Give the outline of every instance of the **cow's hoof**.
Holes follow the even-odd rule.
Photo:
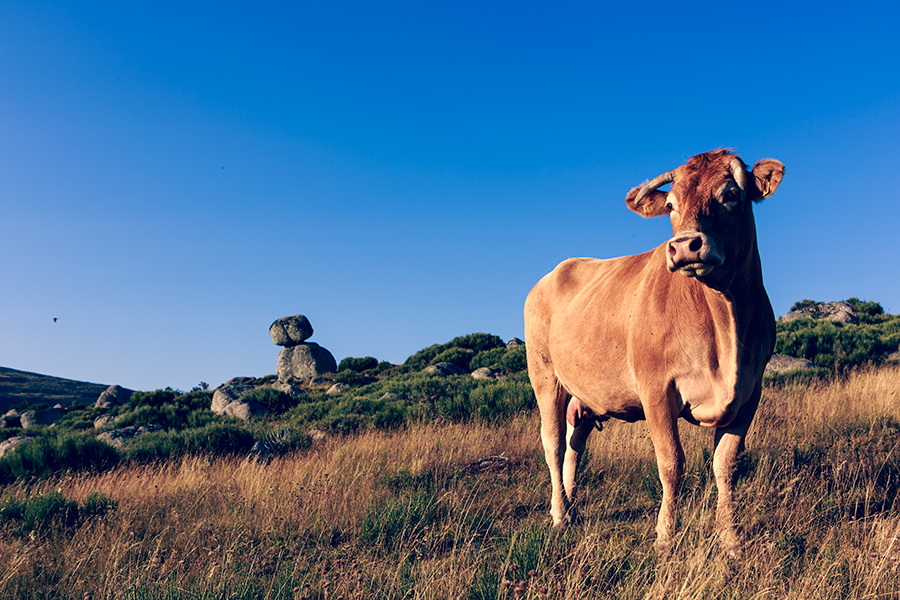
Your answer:
[[[674,547],[674,545],[671,540],[657,540],[654,544],[654,550],[657,557],[661,558],[665,558],[671,555]]]

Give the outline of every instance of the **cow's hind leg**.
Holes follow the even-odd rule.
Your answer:
[[[563,470],[563,478],[565,494],[569,505],[569,514],[573,520],[577,519],[577,513],[574,506],[576,491],[575,479],[578,465],[585,448],[587,439],[595,426],[596,420],[592,411],[583,406],[578,398],[572,397],[569,401],[566,413],[566,446]]]
[[[529,375],[536,398],[541,417],[541,437],[546,461],[550,472],[551,486],[551,501],[550,511],[554,526],[560,526],[571,522],[570,505],[564,493],[563,478],[563,466],[566,449],[566,403],[570,395],[559,383],[549,360],[545,360],[540,352],[529,347],[528,359],[529,365]]]
[[[734,474],[737,457],[744,446],[744,440],[758,405],[761,392],[761,385],[759,382],[749,402],[743,406],[737,418],[730,426],[716,429],[713,468],[718,491],[716,525],[723,549],[733,558],[738,558],[741,553],[741,544],[735,528],[734,519]]]

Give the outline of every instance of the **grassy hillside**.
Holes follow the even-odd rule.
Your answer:
[[[681,502],[677,545],[671,556],[659,560],[651,551],[660,491],[649,435],[643,424],[610,423],[590,440],[581,487],[582,523],[560,532],[550,529],[548,514],[549,482],[540,447],[538,417],[531,411],[496,421],[421,420],[394,430],[366,429],[300,448],[268,463],[239,458],[184,457],[162,463],[128,464],[98,473],[60,474],[41,480],[20,480],[4,487],[0,507],[0,598],[284,598],[739,598],[897,598],[900,593],[900,367],[856,372],[833,382],[768,384],[738,475],[739,522],[747,539],[743,560],[727,561],[714,542],[715,495],[711,472],[712,431],[682,424],[688,464]]]
[[[108,386],[54,377],[0,367],[0,416],[16,405],[28,405],[32,406],[43,405],[51,407],[58,403],[68,406],[74,403],[85,405],[93,403]]]

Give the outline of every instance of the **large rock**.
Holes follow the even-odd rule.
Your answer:
[[[508,341],[506,345],[508,347],[513,347],[526,345],[524,341],[516,337],[514,337]]]
[[[305,383],[314,378],[329,373],[335,373],[337,369],[337,364],[332,354],[326,349],[314,343],[304,343],[283,348],[279,354],[277,366],[277,373],[279,382],[292,385]]]
[[[230,380],[221,386],[215,391],[211,404],[211,411],[218,415],[231,416],[246,421],[255,416],[264,416],[268,414],[268,410],[259,404],[243,399],[245,394],[255,389],[256,378],[251,377],[237,377]]]
[[[11,409],[0,418],[0,429],[5,428],[21,428],[21,415],[18,411]]]
[[[769,361],[764,371],[769,374],[787,372],[797,370],[802,370],[811,368],[815,365],[810,361],[806,359],[793,357],[781,354],[774,354]]]
[[[240,399],[242,395],[255,389],[255,384],[256,379],[252,377],[235,377],[230,380],[215,390],[212,400],[210,410],[216,414],[220,415],[225,414],[225,408],[231,403]]]
[[[102,392],[95,403],[95,408],[106,409],[126,403],[130,398],[133,392],[118,385],[112,385]]]
[[[830,320],[848,324],[859,324],[859,319],[856,312],[850,305],[845,302],[821,302],[792,311],[781,318],[782,322],[787,322],[799,319]]]
[[[284,317],[277,320],[270,326],[270,335],[273,341],[276,345],[288,347],[297,345],[302,343],[312,336],[313,329],[308,319],[303,315],[293,315],[295,316]]]
[[[48,409],[27,411],[23,413],[20,418],[21,426],[24,429],[42,425],[51,425],[64,416],[66,412],[64,408],[60,407],[56,407]]]
[[[0,442],[0,458],[2,458],[16,447],[20,445],[30,443],[37,439],[37,437],[29,436],[16,436]]]

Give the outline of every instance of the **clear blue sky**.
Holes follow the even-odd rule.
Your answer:
[[[568,256],[609,257],[649,250],[672,235],[667,220],[641,220],[622,202],[628,189],[706,150],[732,146],[749,164],[768,156],[786,163],[786,177],[775,195],[755,208],[766,285],[778,316],[798,299],[837,300],[858,295],[899,313],[900,167],[900,4],[895,2],[737,3],[327,2],[239,3],[6,1],[0,11],[0,366],[144,390],[221,383],[234,376],[274,374],[278,350],[268,336],[270,322],[300,312],[312,321],[315,340],[340,358],[369,355],[399,363],[423,347],[477,331],[523,337],[521,307],[532,284]]]

